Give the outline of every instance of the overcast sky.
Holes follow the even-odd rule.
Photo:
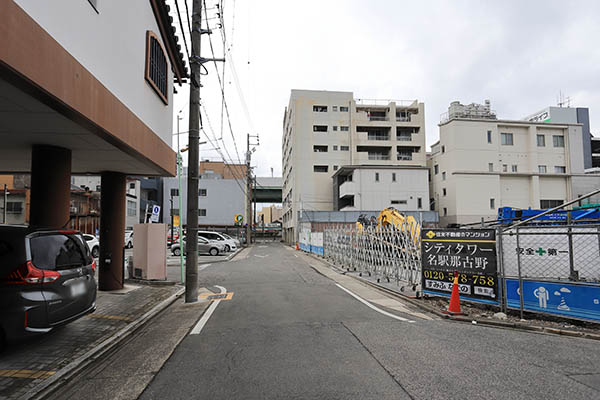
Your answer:
[[[278,0],[224,0],[225,29],[232,60],[225,67],[225,95],[240,159],[244,158],[247,132],[260,134],[260,142],[252,159],[258,176],[281,175],[281,143],[283,114],[292,89],[352,91],[355,98],[382,99],[417,99],[425,103],[427,147],[439,138],[437,123],[451,101],[458,100],[464,104],[489,100],[501,119],[518,119],[556,103],[560,92],[569,97],[573,107],[589,107],[592,134],[600,135],[600,45],[599,1],[450,1],[340,0]],[[215,66],[207,63],[209,75],[202,77],[201,97],[217,139],[220,135],[221,97]],[[208,0],[207,6],[216,57],[223,57],[223,46],[215,17],[214,0]],[[181,131],[187,131],[188,90],[182,86],[175,98],[175,113],[182,109]],[[226,117],[220,149],[226,158],[238,158]],[[221,158],[209,144],[201,147],[201,158]],[[212,57],[206,34],[200,51],[203,57]],[[232,65],[239,79],[233,79]],[[210,133],[206,117],[203,126]],[[184,0],[179,0],[184,16]],[[247,114],[242,104],[242,97],[247,105]],[[182,145],[187,139],[181,135]]]

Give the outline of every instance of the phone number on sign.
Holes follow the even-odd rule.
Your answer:
[[[494,276],[476,275],[458,274],[459,284],[467,284],[471,283],[475,285],[494,287],[496,283]],[[425,279],[430,279],[453,282],[454,278],[454,274],[441,271],[436,271],[424,270],[423,275]]]

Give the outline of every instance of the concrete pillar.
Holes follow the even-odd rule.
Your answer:
[[[39,227],[62,228],[68,225],[70,218],[70,195],[71,163],[71,150],[59,147],[44,145],[34,145],[32,151],[31,174],[30,217],[30,225]]]
[[[100,228],[99,283],[99,290],[117,290],[123,288],[123,269],[124,261],[123,257],[125,224],[125,217],[126,175],[115,172],[103,172],[101,175],[101,205]]]

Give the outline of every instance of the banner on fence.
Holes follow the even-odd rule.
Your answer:
[[[323,238],[323,232],[311,232],[310,239],[310,252],[323,256],[324,255]]]
[[[567,317],[585,319],[589,320],[600,321],[600,286],[598,285],[523,280],[523,296],[524,310],[559,315]],[[507,307],[515,309],[520,309],[519,283],[517,279],[506,279],[506,287]]]
[[[299,248],[303,250],[304,251],[310,252],[311,240],[310,242],[311,233],[310,229],[301,229],[299,233]]]
[[[449,296],[453,285],[453,279],[455,270],[459,273],[459,291],[462,298],[479,302],[497,304],[499,300],[496,254],[496,245],[495,230],[491,229],[426,229],[421,232],[422,246],[421,244],[422,279],[423,291],[428,294]]]

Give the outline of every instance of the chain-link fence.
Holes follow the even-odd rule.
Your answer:
[[[537,226],[517,227],[500,233],[499,247],[502,253],[502,266],[501,270],[506,278],[518,278],[557,281],[590,282],[600,282],[600,225],[572,225],[568,226]]]
[[[339,228],[326,229],[324,233],[324,256],[332,263],[341,268],[375,277],[379,281],[383,280],[392,281],[402,281],[412,285],[419,284],[421,277],[420,240],[412,238],[408,230],[400,230],[391,227],[366,227],[362,229],[353,228],[349,229]]]

